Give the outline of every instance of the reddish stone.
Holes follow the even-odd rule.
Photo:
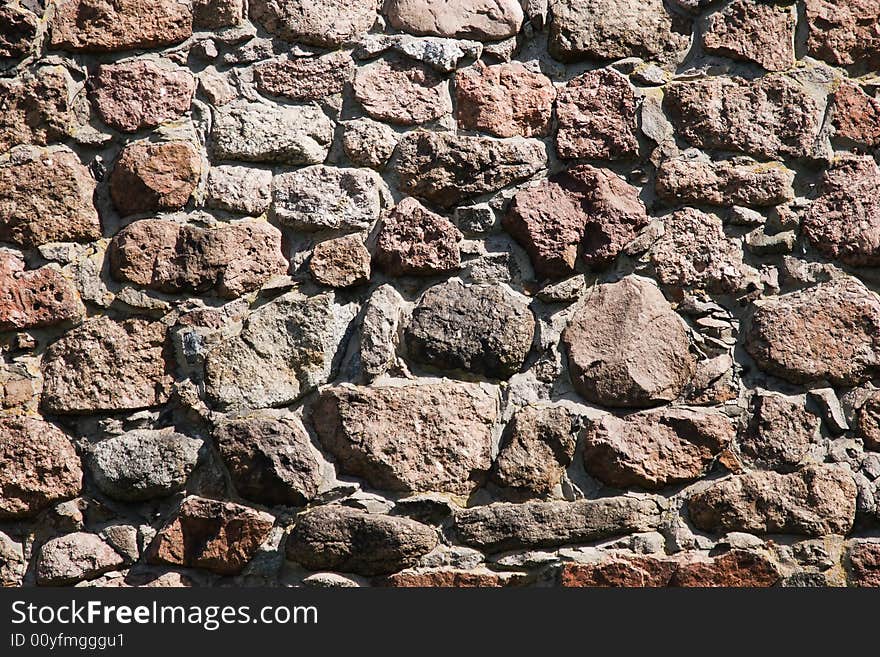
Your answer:
[[[347,0],[250,0],[249,5],[251,19],[261,23],[267,31],[288,41],[327,48],[337,48],[343,44],[354,42],[371,29],[377,18],[378,0],[360,0],[354,3]]]
[[[381,586],[412,588],[494,588],[516,586],[522,583],[525,578],[521,573],[497,573],[489,571],[471,571],[445,568],[441,569],[422,571],[405,571],[393,574],[379,582]]]
[[[195,27],[203,29],[216,29],[224,27],[233,27],[238,25],[242,22],[244,15],[244,0],[193,0],[193,23]]]
[[[871,450],[880,451],[880,394],[875,393],[867,399],[859,410],[856,426],[856,433],[864,442],[865,448]]]
[[[560,586],[565,587],[623,587],[628,588],[661,587],[668,586],[676,568],[675,562],[670,559],[663,559],[654,557],[620,556],[593,563],[564,563],[560,571]]]
[[[795,61],[794,36],[797,20],[791,6],[780,7],[770,4],[757,3],[752,0],[737,0],[722,10],[710,16],[703,37],[703,47],[708,52],[727,56],[733,59],[755,62],[770,71],[783,71],[792,67]]]
[[[443,5],[442,10],[438,10],[433,0],[390,0],[385,5],[384,11],[393,27],[413,34],[485,40],[497,40],[506,38],[517,34],[523,21],[523,11],[518,0],[461,0]]]
[[[876,70],[880,65],[880,31],[876,28],[880,18],[880,5],[874,0],[806,0],[805,11],[809,33],[807,47],[810,55],[836,65],[846,66],[853,65]]]
[[[872,148],[880,146],[880,101],[864,92],[858,85],[848,82],[843,82],[833,96],[831,107],[832,122],[836,130],[836,136],[847,139],[862,145]]]
[[[368,115],[375,119],[406,126],[416,125],[437,119],[452,112],[452,105],[447,80],[426,65],[401,58],[387,58],[358,69],[353,82],[354,93]]]
[[[110,178],[110,193],[117,210],[124,216],[140,213],[179,209],[185,206],[199,182],[201,171],[201,159],[195,147],[187,141],[177,141],[157,143],[143,141],[133,143],[126,146],[116,163]]]
[[[346,83],[352,78],[355,68],[351,55],[346,52],[333,52],[323,56],[311,58],[299,58],[287,60],[272,60],[258,64],[254,69],[254,79],[260,92],[268,95],[283,97],[298,101],[321,100],[329,96],[341,93]]]
[[[23,259],[11,253],[0,252],[0,331],[6,331],[49,326],[80,318],[83,311],[74,287],[58,270],[50,267],[43,267],[35,270],[25,271],[25,263]]]
[[[324,241],[315,246],[310,261],[310,270],[313,277],[320,283],[331,287],[342,288],[363,284],[369,280],[371,271],[370,264],[370,254],[364,245],[361,235],[354,234],[342,237]]]
[[[850,550],[849,555],[850,577],[852,584],[858,587],[868,587],[875,588],[880,587],[880,543],[865,541],[855,544]]]
[[[459,230],[447,219],[430,211],[414,198],[405,198],[398,205],[385,215],[377,241],[374,257],[378,265],[387,273],[394,276],[413,275],[430,275],[458,269],[460,265],[459,243],[463,237]]]
[[[73,81],[68,71],[60,66],[43,66],[32,72],[28,71],[17,77],[8,79],[0,78],[0,96],[3,100],[3,110],[0,114],[0,154],[19,144],[30,144],[43,145],[64,140],[73,130],[77,120],[74,110]]]
[[[26,56],[31,50],[33,42],[36,38],[38,26],[38,18],[32,13],[23,8],[10,4],[0,7],[0,58],[20,58]]]
[[[708,560],[696,559],[692,560],[682,559],[672,579],[671,585],[681,587],[717,587],[738,588],[771,587],[779,582],[780,576],[775,566],[765,557],[756,553],[735,549]]]
[[[96,535],[84,532],[76,532],[67,535],[51,539],[41,547],[35,570],[37,584],[45,586],[60,586],[91,579],[122,566],[124,562],[123,557]]]

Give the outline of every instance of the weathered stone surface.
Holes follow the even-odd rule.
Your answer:
[[[574,455],[576,440],[573,430],[573,417],[564,407],[541,408],[530,406],[518,411],[508,426],[507,433],[502,440],[502,446],[491,473],[493,481],[501,486],[516,488],[538,495],[548,494],[558,485],[565,470],[571,462]]]
[[[39,585],[55,586],[75,583],[81,581],[91,579],[122,566],[124,560],[120,555],[96,535],[84,532],[77,532],[49,540],[41,547],[36,566],[36,580]]]
[[[33,43],[37,35],[38,19],[33,13],[15,5],[7,4],[0,8],[0,58],[23,58],[31,51]]]
[[[374,0],[364,0],[352,3],[344,0],[253,0],[250,4],[250,17],[265,27],[267,31],[288,41],[329,48],[335,48],[343,44],[355,41],[372,27],[377,18],[378,1]]]
[[[631,414],[621,418],[611,415],[589,420],[584,432],[584,466],[589,473],[606,484],[619,488],[638,487],[653,490],[694,480],[702,476],[721,451],[729,446],[735,435],[734,427],[728,417],[720,413],[697,411],[686,409],[660,409]]]
[[[406,571],[393,574],[381,580],[379,584],[383,586],[409,588],[491,588],[514,586],[521,584],[524,578],[522,574],[516,573],[495,572],[484,569],[471,571],[447,568],[418,571]]]
[[[731,292],[740,288],[746,272],[743,257],[741,243],[737,240],[725,237],[721,217],[691,208],[685,208],[663,218],[665,232],[655,243],[651,251],[651,258],[657,277],[662,284],[676,288],[687,287],[704,288],[714,292]]]
[[[612,69],[605,68],[587,72],[573,79],[560,91],[556,106],[558,125],[556,140],[557,151],[561,158],[572,159],[576,158],[618,160],[636,157],[639,152],[637,118],[637,103],[634,91],[626,78]]]
[[[72,498],[80,493],[83,475],[79,458],[69,438],[56,427],[35,417],[9,417],[0,419],[0,497],[0,518],[12,518],[32,516],[55,503]]]
[[[689,349],[689,339],[683,322],[670,306],[657,287],[645,279],[630,276],[618,282],[593,287],[571,319],[563,335],[572,382],[578,393],[591,402],[616,407],[649,407],[676,399],[695,372],[695,360]]]
[[[91,98],[95,108],[103,121],[110,127],[123,132],[135,132],[142,129],[155,127],[167,121],[176,119],[189,110],[195,89],[195,78],[188,70],[177,67],[161,66],[150,60],[141,59],[115,64],[101,64],[90,79]]]
[[[815,536],[849,533],[854,520],[857,489],[848,471],[834,466],[812,465],[791,474],[757,471],[731,477],[713,484],[705,490],[691,496],[688,501],[688,509],[691,520],[698,528],[712,532],[739,531],[754,533],[787,533]]]
[[[312,570],[330,570],[354,573],[371,576],[391,573],[413,566],[421,556],[431,551],[439,543],[435,530],[411,519],[380,514],[372,514],[344,506],[332,505],[319,507],[299,515],[286,545],[286,557]]]
[[[63,140],[72,132],[78,122],[74,113],[73,82],[68,71],[61,66],[43,66],[31,72],[26,72],[15,78],[0,78],[0,96],[3,100],[3,110],[0,114],[0,154],[17,145],[26,144],[44,145]]]
[[[237,491],[246,499],[266,505],[303,505],[316,496],[322,479],[320,464],[312,449],[308,436],[299,421],[294,418],[277,419],[269,416],[249,415],[220,422],[214,431],[214,438]]]
[[[117,322],[101,315],[91,319],[67,333],[48,347],[42,361],[44,385],[41,403],[45,410],[60,414],[147,408],[160,405],[167,400],[170,377],[166,376],[166,365],[163,355],[165,329],[161,324],[135,319]]]
[[[369,117],[394,124],[408,126],[417,125],[440,118],[452,112],[452,103],[447,80],[431,68],[423,64],[402,58],[385,58],[358,69],[353,82],[353,91]]]
[[[240,24],[244,16],[244,0],[193,0],[193,23],[195,27],[205,29],[216,29],[224,27],[232,27]]]
[[[528,252],[537,276],[549,278],[560,278],[573,273],[579,256],[588,268],[601,268],[614,259],[648,222],[646,210],[638,195],[638,191],[609,170],[582,165],[550,178],[538,186],[522,190],[514,196],[502,221],[505,228]]]
[[[823,175],[817,198],[804,215],[803,224],[804,233],[816,249],[827,256],[853,266],[880,266],[880,170],[872,156],[850,156],[835,160]]]
[[[453,2],[446,1],[439,5],[431,0],[390,0],[385,5],[385,12],[391,25],[400,30],[419,35],[434,35],[443,37],[466,38],[481,40],[500,40],[514,35],[518,33],[524,18],[521,4],[515,0],[461,0]]]
[[[399,387],[385,386],[358,387],[342,386],[324,389],[311,410],[311,421],[322,444],[337,460],[337,466],[344,473],[364,478],[372,487],[394,491],[433,491],[467,495],[482,483],[491,464],[492,429],[498,416],[497,397],[477,384],[442,382]]]
[[[703,47],[707,52],[727,56],[734,59],[757,63],[768,71],[783,71],[792,67],[795,59],[794,44],[794,35],[796,27],[796,15],[790,6],[757,3],[750,0],[737,0],[722,10],[711,15],[708,20],[706,29],[703,34]]]
[[[664,103],[671,121],[683,138],[695,146],[704,148],[740,152],[768,158],[787,156],[802,158],[810,157],[815,151],[824,117],[824,108],[807,88],[793,78],[780,74],[771,74],[750,81],[741,78],[717,76],[699,80],[673,83],[666,88]]]
[[[831,98],[830,113],[836,136],[869,147],[875,147],[880,146],[880,102],[874,97],[869,95],[858,85],[848,82],[842,82]]]
[[[880,340],[880,300],[857,279],[846,277],[758,302],[745,333],[745,348],[762,370],[792,382],[801,383],[827,380],[836,385],[851,385],[863,382],[875,374],[880,366],[878,347]]]
[[[880,586],[880,543],[869,541],[861,541],[852,546],[848,554],[850,570],[850,580],[855,586],[876,588]]]
[[[862,439],[866,448],[871,450],[880,451],[880,395],[874,394],[868,398],[859,410],[855,427],[856,431],[856,435]]]
[[[333,136],[333,124],[319,108],[308,106],[285,106],[237,101],[216,109],[211,134],[215,156],[221,159],[261,162],[276,162],[293,165],[318,164],[326,159]]]
[[[706,157],[693,157],[685,156],[666,159],[657,170],[656,193],[663,199],[671,203],[691,204],[704,204],[722,206],[741,205],[755,207],[775,206],[793,200],[794,196],[793,184],[795,173],[781,164],[769,163],[741,164],[728,161],[713,161]]]
[[[415,275],[433,275],[459,269],[461,265],[459,243],[463,238],[462,234],[448,219],[429,210],[415,199],[408,196],[384,216],[376,244],[374,257],[378,265],[387,273],[394,276]]]
[[[544,145],[537,140],[517,138],[502,140],[424,131],[410,132],[399,142],[397,160],[394,166],[403,192],[422,198],[441,207],[448,208],[467,198],[494,191],[528,178],[546,166],[547,156]]]
[[[125,216],[134,214],[179,209],[186,204],[198,184],[201,173],[201,159],[194,145],[186,141],[175,141],[160,143],[142,141],[132,143],[125,147],[115,164],[110,179],[110,191],[114,204],[121,215]]]
[[[254,216],[259,216],[268,210],[271,202],[272,171],[232,165],[222,165],[209,169],[206,188],[206,203],[209,207]]]
[[[531,348],[535,330],[535,320],[527,304],[498,286],[485,284],[466,286],[455,280],[430,288],[422,297],[413,312],[411,321],[405,332],[405,341],[410,357],[417,362],[446,371],[457,370],[498,379],[506,379],[521,368]]]
[[[539,73],[533,72],[516,62],[487,66],[479,60],[474,66],[458,71],[455,77],[456,101],[456,115],[459,126],[465,129],[484,131],[500,137],[539,137],[548,135],[556,91],[550,79]]]
[[[274,517],[268,513],[230,502],[224,502],[191,496],[184,500],[174,516],[159,533],[148,548],[147,559],[150,563],[202,568],[223,575],[232,575],[240,573],[269,534],[274,524]]]
[[[369,119],[359,119],[352,121],[346,122],[342,139],[343,150],[355,165],[381,168],[391,157],[397,144],[397,135],[389,126]]]
[[[846,66],[853,65],[876,70],[880,65],[880,34],[875,27],[880,19],[880,7],[872,0],[805,0],[805,12],[808,28],[807,48],[810,55],[836,65]]]
[[[651,531],[659,526],[665,501],[658,497],[636,497],[622,496],[572,502],[555,502],[497,503],[465,509],[456,513],[454,527],[459,539],[465,544],[492,553],[523,548],[553,547],[568,543],[586,542],[639,531]]]
[[[96,484],[103,493],[114,499],[131,502],[147,500],[169,495],[182,489],[198,459],[202,441],[170,430],[136,430],[105,439],[94,445],[89,456],[89,464]]]
[[[333,52],[326,55],[312,58],[299,58],[287,60],[271,60],[257,65],[254,69],[254,80],[261,93],[301,101],[320,100],[332,95],[342,93],[345,83],[352,79],[354,71],[354,63],[349,53],[341,52]]]
[[[375,290],[366,302],[360,332],[360,361],[364,374],[370,378],[382,375],[396,362],[396,353],[398,334],[404,302],[399,293],[390,284],[384,284]]]
[[[549,50],[552,56],[562,61],[577,61],[585,59],[604,59],[608,60],[635,57],[663,62],[674,62],[680,60],[690,41],[689,37],[660,0],[550,0],[551,13]]]
[[[234,298],[259,288],[274,275],[283,274],[288,266],[281,252],[281,232],[266,222],[244,221],[233,224],[223,224],[208,229],[164,219],[146,219],[129,224],[112,239],[109,250],[111,270],[116,279],[168,293],[213,293],[225,298]]]
[[[369,281],[371,269],[371,261],[369,252],[364,245],[362,236],[355,234],[328,240],[315,245],[309,264],[311,274],[316,281],[329,287],[344,288],[359,285]]]
[[[79,319],[84,311],[73,285],[54,267],[43,267],[33,270],[26,270],[24,259],[12,252],[0,252],[0,331],[4,331],[43,327]]]
[[[260,307],[249,315],[240,332],[216,345],[207,353],[205,367],[207,392],[210,399],[222,409],[262,408],[289,404],[318,385],[325,383],[332,373],[333,363],[345,327],[339,325],[342,320],[334,316],[333,297],[329,294],[306,297],[295,290]]]
[[[59,0],[55,5],[55,14],[52,24],[50,43],[52,47],[63,50],[87,52],[108,52],[141,48],[154,48],[171,45],[183,41],[192,35],[192,3],[175,0],[117,0],[110,2],[103,0]]]
[[[817,432],[820,421],[818,417],[805,409],[802,402],[796,402],[778,395],[757,395],[753,401],[753,411],[747,427],[738,440],[741,456],[750,464],[756,467],[786,472],[794,470],[804,459]]]
[[[28,567],[28,563],[25,559],[22,543],[17,542],[4,533],[0,531],[0,586],[5,587],[17,587],[21,586]]]
[[[369,230],[378,218],[385,201],[384,184],[375,172],[367,169],[343,168],[320,165],[281,174],[274,178],[272,192],[272,214],[281,224],[308,231],[329,229],[336,230]]]

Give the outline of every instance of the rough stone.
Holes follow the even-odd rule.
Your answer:
[[[645,279],[630,276],[616,283],[602,284],[591,289],[563,332],[563,342],[566,350],[571,378],[576,391],[589,401],[613,407],[649,407],[676,399],[694,374],[696,361],[689,350],[689,339],[683,322],[670,306],[657,287]]]
[[[299,515],[286,545],[286,557],[312,570],[333,570],[370,576],[387,574],[413,566],[421,556],[431,551],[439,543],[436,531],[427,526],[409,519],[381,514],[372,514],[343,506],[334,505],[319,507]]]
[[[851,578],[850,579],[855,586],[875,588],[880,586],[880,544],[868,541],[861,541],[852,546],[848,554]]]
[[[196,28],[207,29],[217,29],[225,27],[233,27],[238,25],[242,22],[244,15],[244,0],[193,0],[193,23]]]
[[[80,493],[83,475],[79,458],[69,438],[56,427],[35,417],[0,417],[0,494],[0,518],[12,518],[32,516],[55,503],[72,498]]]
[[[272,215],[282,224],[307,231],[315,231],[327,229],[347,231],[356,230],[369,230],[378,219],[385,201],[384,184],[375,172],[367,169],[343,168],[319,165],[281,174],[274,178],[273,189]]]
[[[637,497],[621,496],[571,502],[557,502],[495,503],[461,510],[455,514],[454,529],[459,539],[465,544],[489,553],[495,553],[509,550],[559,546],[568,543],[580,543],[642,531],[651,531],[659,526],[665,501],[658,497]]]
[[[575,452],[576,440],[573,430],[573,417],[564,407],[541,408],[530,406],[518,411],[508,426],[507,434],[502,440],[502,446],[493,466],[491,475],[494,482],[501,486],[524,490],[536,495],[545,495],[551,492],[560,482],[566,468],[570,465]]]
[[[215,155],[220,159],[254,162],[275,162],[293,165],[319,164],[326,159],[333,136],[333,124],[319,108],[308,106],[284,106],[236,101],[216,109],[214,122],[211,133]]]
[[[3,110],[0,114],[0,154],[15,146],[23,144],[45,145],[65,139],[73,132],[77,124],[73,94],[73,81],[68,70],[59,66],[44,66],[14,78],[0,78],[0,96],[3,100]]]
[[[688,500],[688,509],[691,520],[698,528],[711,532],[742,531],[761,534],[770,533],[786,533],[813,536],[848,533],[854,522],[857,490],[851,475],[846,470],[833,466],[811,465],[791,474],[759,471],[733,476],[713,484],[705,490],[691,495]]]
[[[556,137],[557,152],[561,158],[572,159],[576,158],[614,160],[635,158],[639,152],[637,118],[637,100],[632,87],[626,78],[612,69],[607,68],[587,72],[573,79],[560,91],[556,106],[558,129]]]
[[[322,444],[335,458],[342,472],[364,478],[372,487],[391,491],[444,492],[466,496],[482,483],[491,464],[492,431],[498,415],[498,403],[495,395],[476,384],[441,382],[400,387],[386,386],[357,387],[348,385],[324,389],[311,410],[311,421]]]
[[[703,475],[721,451],[727,448],[733,440],[736,431],[728,417],[720,413],[697,411],[686,409],[661,409],[636,413],[621,417],[607,415],[588,421],[584,434],[583,460],[587,472],[608,485],[620,488],[638,487],[653,490],[694,480]]]
[[[11,252],[0,251],[0,331],[5,331],[44,327],[77,320],[83,315],[83,307],[72,284],[54,267],[43,267],[33,270],[26,270],[23,258]]]
[[[77,532],[49,540],[40,549],[35,571],[37,584],[42,585],[55,586],[75,583],[81,581],[91,579],[122,566],[124,561],[120,555],[96,535],[83,532]]]
[[[552,56],[560,61],[571,62],[586,59],[612,60],[635,57],[671,64],[681,59],[690,41],[689,32],[664,6],[663,0],[550,0],[551,15],[549,49]]]
[[[391,157],[397,144],[397,135],[389,126],[369,119],[358,119],[344,123],[342,143],[345,153],[354,164],[375,168],[382,168]]]
[[[149,563],[164,564],[205,569],[221,575],[232,575],[240,573],[269,535],[274,523],[274,517],[270,514],[237,504],[196,497],[187,497],[181,504],[176,513],[157,535],[148,548],[147,559]]]
[[[130,502],[142,501],[167,496],[182,489],[197,462],[202,441],[168,430],[136,430],[105,439],[94,445],[89,456],[89,464],[96,484],[103,493],[114,499]]]
[[[244,498],[261,504],[302,506],[316,496],[322,479],[321,466],[312,449],[308,436],[299,421],[293,418],[278,419],[268,416],[249,415],[220,422],[214,431],[214,437],[219,451],[229,471],[235,488]]]
[[[862,439],[866,448],[871,450],[880,451],[880,395],[874,394],[867,399],[858,412],[856,426],[856,435]]]
[[[355,75],[353,86],[355,96],[369,116],[375,119],[403,126],[417,125],[438,119],[452,112],[452,103],[447,80],[431,68],[423,64],[402,58],[384,58],[358,69]]]
[[[360,361],[364,374],[370,378],[382,375],[396,363],[397,337],[402,315],[403,299],[391,285],[385,284],[376,289],[369,298],[365,306],[360,334]]]
[[[4,533],[0,531],[0,586],[5,587],[20,587],[27,570],[28,564],[24,557],[23,547],[22,543],[17,542]]]
[[[853,385],[865,381],[878,371],[878,341],[880,337],[880,300],[859,281],[849,276],[758,302],[745,332],[745,348],[762,370],[791,382],[803,383],[827,380],[836,385]]]
[[[778,395],[757,395],[753,401],[752,415],[746,428],[739,440],[740,454],[749,464],[761,468],[789,472],[797,468],[807,455],[820,423],[819,418],[805,409],[803,404]]]
[[[488,66],[478,61],[474,66],[458,71],[455,77],[456,101],[456,115],[459,126],[465,129],[487,132],[499,137],[542,137],[549,133],[552,112],[556,91],[550,79],[539,73],[533,72],[516,62]]]
[[[282,97],[297,101],[308,101],[321,100],[335,94],[341,93],[346,83],[351,80],[354,72],[354,63],[348,53],[333,52],[326,55],[312,58],[299,58],[288,60],[271,60],[257,65],[254,70],[254,80],[260,92],[272,96]]]
[[[794,36],[797,20],[791,6],[757,3],[750,0],[737,0],[722,10],[710,16],[703,34],[703,46],[706,52],[727,56],[737,60],[757,63],[769,71],[783,71],[792,67],[795,59]]]
[[[429,276],[459,269],[461,265],[459,243],[463,238],[462,234],[448,219],[429,210],[415,199],[408,196],[385,215],[377,238],[374,257],[378,265],[388,274],[394,276],[416,275]]]
[[[226,298],[234,298],[260,288],[274,275],[284,274],[287,264],[281,253],[281,232],[266,222],[250,221],[220,225],[215,228],[207,229],[163,219],[145,219],[131,224],[118,233],[110,243],[109,256],[112,274],[116,279],[168,293],[213,293]]]
[[[163,354],[165,330],[161,324],[134,319],[117,322],[103,316],[92,318],[67,333],[48,347],[42,361],[44,385],[41,403],[44,410],[60,414],[137,409],[157,406],[167,401],[170,378],[166,374],[166,364]]]
[[[406,571],[390,575],[378,583],[383,586],[411,588],[496,588],[520,585],[525,578],[521,573],[499,573],[483,569],[471,571],[459,569],[445,568],[419,571]]]
[[[152,143],[144,141],[132,143],[125,147],[115,164],[110,179],[110,192],[115,206],[122,216],[135,214],[179,209],[185,206],[200,181],[202,163],[198,152],[192,144],[186,141],[174,141],[162,143]]]
[[[175,0],[117,0],[111,3],[104,0],[59,0],[55,5],[55,13],[52,23],[50,44],[53,48],[77,52],[111,52],[124,50],[156,48],[175,44],[184,41],[192,35],[192,3]]]
[[[811,56],[824,60],[834,65],[847,66],[853,65],[876,70],[880,65],[880,34],[875,27],[880,19],[880,7],[872,0],[805,0],[805,12],[808,28],[807,50]]]
[[[842,82],[834,94],[831,101],[830,112],[836,136],[872,148],[880,147],[880,102],[874,97],[869,95],[858,85],[848,82]]]
[[[265,27],[267,31],[288,41],[328,48],[336,48],[344,44],[356,41],[372,27],[377,18],[378,1],[374,0],[365,0],[353,3],[342,0],[253,0],[250,4],[250,16]]]
[[[209,169],[206,187],[206,206],[213,208],[254,216],[259,216],[268,210],[271,202],[271,187],[273,175],[271,171],[249,167],[230,165],[222,165]]]
[[[527,303],[518,299],[499,286],[487,284],[466,286],[456,281],[450,281],[431,288],[424,294],[412,313],[412,319],[403,336],[409,355],[416,362],[445,371],[461,371],[497,379],[506,379],[521,369],[532,346],[535,332],[535,320]]]
[[[403,192],[420,197],[443,208],[448,208],[468,198],[495,191],[530,177],[546,166],[547,156],[544,145],[537,140],[517,138],[502,140],[431,132],[419,130],[409,133],[399,142],[397,160],[394,166]]]
[[[310,271],[314,279],[318,282],[329,287],[344,288],[363,284],[369,281],[371,270],[370,265],[371,261],[370,254],[364,244],[362,236],[355,234],[323,241],[315,246],[310,261]]]
[[[189,110],[195,90],[195,78],[188,70],[177,67],[161,66],[150,60],[134,60],[117,64],[101,64],[93,76],[89,79],[92,102],[101,119],[110,127],[123,132],[134,132],[147,128],[153,128],[167,121],[177,119]]]
[[[37,35],[38,25],[38,19],[33,13],[15,5],[7,4],[0,8],[0,58],[12,58],[16,59],[24,57],[30,53]]]
[[[439,7],[434,0],[389,0],[385,6],[385,12],[391,25],[400,30],[419,35],[432,35],[444,37],[473,39],[490,41],[503,39],[516,35],[519,31],[524,18],[522,8],[518,0],[461,0],[453,2],[446,0]]]

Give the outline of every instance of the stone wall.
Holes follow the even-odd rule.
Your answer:
[[[9,585],[179,586],[277,584],[288,586],[873,585],[879,583],[880,394],[871,382],[880,377],[880,174],[875,157],[880,141],[880,7],[875,0],[672,0],[386,0],[163,0],[8,0],[0,6],[0,543],[0,584]]]

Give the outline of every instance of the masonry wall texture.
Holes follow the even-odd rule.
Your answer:
[[[880,4],[871,0],[236,0],[3,0],[0,20],[0,586],[880,586],[880,192]]]

